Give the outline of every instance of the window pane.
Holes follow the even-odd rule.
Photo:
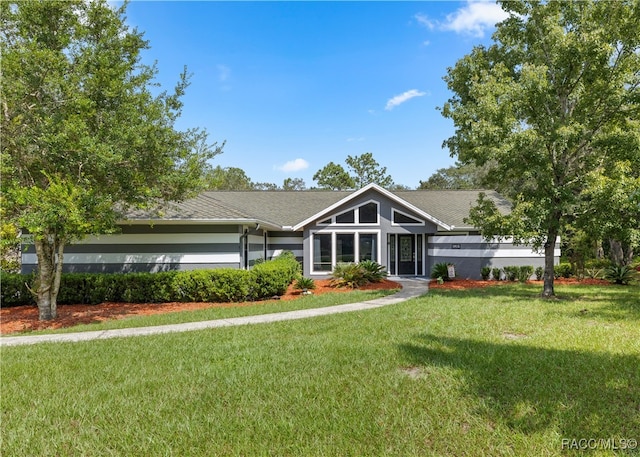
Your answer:
[[[331,234],[313,234],[313,271],[332,271],[331,254]]]
[[[349,224],[353,224],[355,221],[355,212],[353,210],[340,214],[336,216],[336,223]]]
[[[397,224],[421,224],[421,221],[405,215],[401,213],[394,211],[393,216],[393,222]]]
[[[372,202],[359,207],[359,223],[377,223],[377,204]]]
[[[377,255],[377,234],[360,234],[359,239],[359,261],[370,260],[378,262]]]
[[[337,234],[336,239],[336,262],[355,262],[355,257],[354,255],[355,251],[354,238],[354,234]]]

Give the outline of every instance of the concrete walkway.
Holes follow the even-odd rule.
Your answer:
[[[60,334],[32,335],[5,337],[0,337],[0,347],[7,346],[27,345],[41,343],[68,342],[76,342],[103,339],[149,335],[200,330],[204,329],[293,320],[333,314],[372,309],[399,303],[424,294],[428,291],[428,280],[422,279],[390,278],[402,285],[402,289],[396,294],[364,302],[354,303],[321,308],[300,310],[251,316],[187,323],[148,327],[132,328]]]

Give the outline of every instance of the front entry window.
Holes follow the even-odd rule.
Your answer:
[[[359,241],[359,261],[371,260],[374,261],[377,259],[377,235],[373,234],[360,234]]]
[[[350,233],[331,232],[329,233],[312,233],[313,260],[312,267],[312,272],[320,273],[331,272],[337,263],[348,263],[365,261],[366,260],[379,261],[379,233],[362,233],[358,232]]]
[[[332,271],[332,240],[331,234],[315,234],[313,238],[313,267],[314,271]]]
[[[336,262],[340,263],[355,262],[355,251],[354,234],[336,234]]]

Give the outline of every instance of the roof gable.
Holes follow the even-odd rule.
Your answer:
[[[450,226],[410,203],[404,200],[393,193],[373,183],[372,183],[346,196],[332,205],[298,223],[292,227],[294,231],[299,230],[312,222],[326,217],[335,211],[340,207],[358,198],[362,195],[372,190],[387,198],[391,201],[408,209],[427,220],[447,230],[451,230]]]

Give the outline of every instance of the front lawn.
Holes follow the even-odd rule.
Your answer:
[[[640,287],[557,286],[561,300],[538,300],[539,286],[511,284],[475,290],[434,290],[422,298],[374,310],[268,324],[134,338],[2,348],[2,401],[2,455],[85,456],[337,455],[448,455],[489,456],[572,455],[571,446],[595,446],[587,455],[623,453],[638,455],[638,449],[630,450],[640,437]]]

